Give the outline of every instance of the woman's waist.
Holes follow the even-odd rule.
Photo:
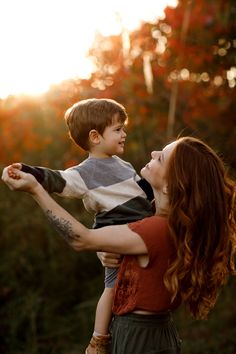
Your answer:
[[[171,311],[167,310],[169,311],[159,312],[139,311],[130,312],[125,314],[119,315],[115,315],[114,318],[119,321],[122,322],[133,322],[144,323],[153,325],[154,324],[162,324],[172,322],[172,315]]]
[[[156,312],[141,310],[134,310],[136,311],[132,311],[131,313],[141,315],[157,315],[161,312]]]

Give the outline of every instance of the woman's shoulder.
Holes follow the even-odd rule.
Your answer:
[[[147,232],[151,230],[152,229],[156,231],[156,230],[163,229],[167,229],[168,226],[167,219],[166,217],[157,215],[152,216],[148,217],[147,217],[141,220],[139,220],[128,225],[134,231],[138,230],[138,229],[147,231]]]
[[[154,215],[156,216],[151,216],[138,221],[131,224],[129,224],[130,229],[134,232],[138,234],[143,240],[147,247],[149,256],[156,256],[160,250],[166,249],[170,249],[170,239],[171,241],[168,225],[167,218],[162,216],[158,216]]]

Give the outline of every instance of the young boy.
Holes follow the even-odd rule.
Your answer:
[[[86,209],[95,215],[94,228],[110,225],[128,223],[152,215],[152,210],[150,201],[153,197],[151,187],[139,177],[130,163],[124,161],[117,156],[123,154],[126,135],[124,126],[128,119],[127,113],[122,105],[111,99],[88,99],[76,103],[66,111],[65,118],[72,140],[80,147],[89,153],[88,158],[78,165],[63,171],[58,171],[40,167],[33,167],[22,164],[13,164],[25,172],[32,173],[49,193],[56,193],[61,196],[71,198],[81,198]],[[110,336],[109,329],[112,313],[111,309],[113,300],[113,289],[118,268],[105,268],[105,288],[97,306],[93,336],[86,350],[86,354],[108,353]]]

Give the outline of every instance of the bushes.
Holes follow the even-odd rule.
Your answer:
[[[236,342],[236,309],[234,305],[234,295],[236,292],[236,281],[235,277],[231,277],[227,285],[221,292],[215,307],[209,316],[208,320],[204,321],[200,320],[196,321],[190,318],[185,312],[182,307],[175,315],[177,326],[179,328],[180,334],[183,340],[182,349],[183,347],[183,354],[217,354],[221,353],[228,354],[235,354]]]
[[[0,312],[1,320],[0,325],[1,341],[0,352],[15,353],[66,353],[73,345],[78,347],[81,342],[88,341],[91,334],[94,318],[94,312],[96,303],[103,286],[103,270],[95,254],[89,253],[75,253],[58,235],[47,222],[42,212],[36,205],[34,201],[26,195],[18,193],[11,193],[5,186],[1,190],[0,216],[2,228],[1,243],[1,255],[0,274],[1,278],[0,293],[1,308]],[[78,209],[78,202],[59,201],[72,212]],[[90,224],[88,217],[79,206],[80,218]]]

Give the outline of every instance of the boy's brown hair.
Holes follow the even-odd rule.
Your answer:
[[[74,142],[86,151],[90,150],[89,141],[89,132],[94,128],[98,133],[102,135],[106,127],[112,125],[115,115],[122,124],[129,119],[128,118],[125,108],[120,104],[114,100],[102,98],[102,99],[91,98],[90,99],[83,100],[76,103],[66,111],[65,115],[65,119],[68,127],[70,136]]]

